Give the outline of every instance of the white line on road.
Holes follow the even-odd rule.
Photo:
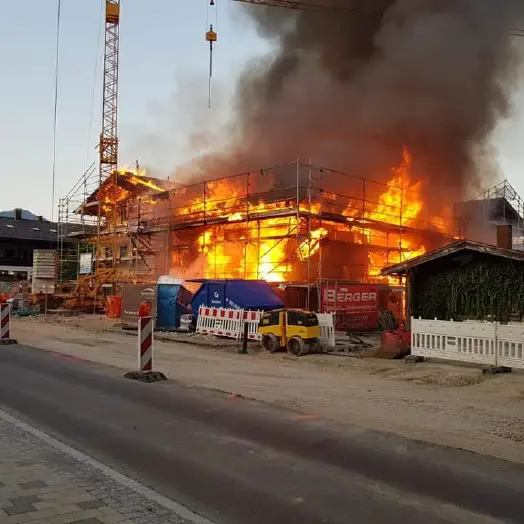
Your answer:
[[[195,524],[213,524],[211,521],[191,511],[184,506],[168,498],[132,479],[107,466],[91,457],[63,443],[44,432],[16,418],[4,411],[0,409],[0,418],[18,428],[27,432],[63,453],[68,455],[78,461],[95,468],[113,480],[118,482],[130,489],[167,509],[172,511],[181,517]]]

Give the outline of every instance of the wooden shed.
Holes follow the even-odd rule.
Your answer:
[[[510,319],[521,320],[524,312],[524,252],[465,240],[461,240],[408,261],[391,266],[381,271],[385,275],[402,275],[406,277],[407,293],[406,315],[408,323],[412,316],[430,319],[453,320],[467,319],[509,321]],[[499,240],[505,238],[503,230]]]

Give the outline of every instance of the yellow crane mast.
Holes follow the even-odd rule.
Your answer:
[[[120,17],[120,0],[106,0],[105,11],[105,37],[103,76],[102,127],[99,142],[99,189],[111,177],[118,177],[118,171],[118,86],[119,64],[119,39]],[[102,204],[100,191],[98,197],[97,232],[97,239],[95,269],[96,274],[100,274],[101,246],[100,236],[102,221]],[[118,187],[115,180],[114,188]],[[114,268],[112,263],[110,270]],[[112,253],[113,259],[116,254]]]
[[[120,0],[106,0],[105,21],[105,42],[103,84],[103,103],[102,126],[99,145],[100,171],[101,182],[105,181],[116,170],[118,161],[118,133],[117,127],[118,93],[119,51]]]

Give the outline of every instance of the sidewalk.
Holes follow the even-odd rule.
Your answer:
[[[177,505],[152,491],[62,444],[0,411],[0,523],[65,524],[71,523],[88,524],[204,524],[204,520],[182,508],[181,513],[188,513],[189,519],[184,518],[178,513],[165,507],[148,497],[147,493],[154,493],[157,500]]]

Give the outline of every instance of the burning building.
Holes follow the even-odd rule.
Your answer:
[[[493,0],[437,1],[373,0],[378,16],[366,17],[357,9],[321,13],[247,10],[260,33],[276,44],[272,54],[240,74],[233,122],[225,149],[200,157],[176,170],[177,186],[130,172],[117,174],[84,198],[78,209],[98,222],[96,267],[111,270],[113,283],[152,279],[167,272],[181,278],[247,278],[314,286],[326,280],[387,284],[379,270],[450,242],[457,234],[452,203],[464,200],[472,186],[478,188],[494,173],[488,141],[499,120],[509,114],[511,88],[519,64],[509,30],[523,13],[522,3],[509,0],[503,6]],[[284,163],[291,158],[312,158],[311,162]],[[355,6],[357,0],[339,0],[346,7]]]
[[[113,267],[115,282],[153,280],[161,274],[171,274],[181,279],[200,278],[239,278],[314,285],[323,280],[366,282],[384,282],[379,272],[385,266],[405,260],[450,242],[453,226],[452,208],[431,208],[425,196],[430,189],[412,178],[410,154],[405,150],[399,166],[391,169],[389,182],[384,184],[297,162],[176,188],[168,182],[125,171],[96,189],[77,209],[77,213],[96,216],[100,199],[103,225],[96,240],[99,244],[97,268]]]

